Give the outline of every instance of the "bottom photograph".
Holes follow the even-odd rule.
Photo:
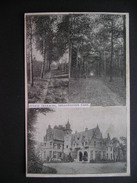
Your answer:
[[[127,117],[127,112],[126,107],[91,107],[89,108],[32,108],[28,109],[27,113],[26,132],[26,176],[29,177],[85,177],[94,176],[92,177],[101,176],[130,176],[129,147],[129,123]]]

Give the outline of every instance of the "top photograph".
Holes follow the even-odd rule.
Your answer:
[[[25,39],[25,86],[26,100],[27,104],[39,103],[43,104],[64,103],[87,103],[93,106],[126,106],[129,98],[129,28],[128,13],[82,13],[25,13],[25,34],[24,32]]]

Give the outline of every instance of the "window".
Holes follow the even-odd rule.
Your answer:
[[[56,158],[56,152],[53,153],[53,158]]]
[[[93,151],[91,151],[91,159],[93,159]]]
[[[46,159],[46,151],[44,151],[44,159]]]
[[[66,145],[66,148],[68,148],[68,145]]]
[[[96,147],[96,141],[94,141],[94,147]]]
[[[52,146],[52,142],[50,142],[50,146]]]
[[[112,147],[110,149],[112,152]]]
[[[62,154],[60,152],[59,155],[60,159],[62,156]]]
[[[108,152],[107,154],[107,160],[108,158]]]
[[[103,159],[105,159],[105,151],[103,151]]]
[[[56,144],[53,144],[53,148],[56,149]]]
[[[111,155],[111,160],[112,158],[112,153]]]
[[[49,152],[49,156],[51,159],[52,153],[52,151]]]
[[[60,144],[57,144],[57,149],[60,149]]]

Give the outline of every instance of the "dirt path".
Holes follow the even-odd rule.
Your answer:
[[[39,103],[44,103],[44,101],[47,95],[48,89],[49,84],[51,79],[51,72],[48,72],[44,77],[42,80],[44,83],[43,87],[44,87],[41,94],[40,101],[37,102]]]
[[[115,105],[120,106],[118,105],[123,105],[123,101],[121,97],[120,97],[115,93],[110,90],[103,82],[103,81],[96,78],[89,78],[85,79],[81,78],[82,79],[72,79],[70,80],[69,97],[69,102],[76,103],[83,103],[81,102],[87,103],[91,103],[91,105],[99,106],[111,106]]]

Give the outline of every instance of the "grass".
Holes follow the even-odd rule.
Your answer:
[[[125,106],[126,100],[126,87],[124,86],[124,82],[122,78],[118,77],[113,77],[113,78],[112,82],[110,82],[108,77],[106,78],[102,78],[104,77],[101,78],[106,86],[112,90],[110,91],[112,91],[121,97],[123,101],[123,102]]]
[[[58,171],[54,168],[46,166],[43,166],[43,168],[42,173],[45,174],[56,174],[57,172]]]
[[[48,103],[64,103],[68,102],[68,86],[69,82],[68,79],[51,79],[49,85],[47,95],[45,98],[45,101],[43,102]]]
[[[36,79],[35,78],[33,86],[30,86],[30,84],[28,84],[28,97],[29,103],[36,103],[41,99],[42,91],[44,88],[45,82],[47,82],[45,79],[44,82],[42,80]]]

